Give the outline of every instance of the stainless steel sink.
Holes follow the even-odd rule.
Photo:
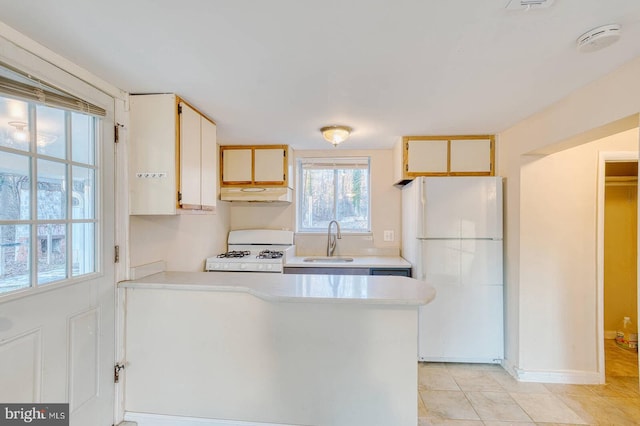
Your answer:
[[[354,259],[350,257],[333,256],[329,257],[317,257],[313,256],[315,257],[306,257],[302,260],[305,262],[311,262],[334,263],[340,263],[353,262]]]

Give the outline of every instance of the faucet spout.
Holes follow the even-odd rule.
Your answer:
[[[337,245],[337,239],[341,239],[342,237],[339,223],[335,220],[333,220],[328,224],[327,239],[327,257],[333,256],[335,249]],[[332,234],[332,226],[334,223],[336,226],[336,232]]]

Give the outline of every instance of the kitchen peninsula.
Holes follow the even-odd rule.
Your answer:
[[[426,283],[405,276],[297,275],[213,272],[166,272],[119,284],[126,303],[126,369],[125,400],[126,418],[145,426],[145,414],[171,419],[197,418],[265,423],[319,425],[371,425],[376,424],[413,425],[417,424],[417,342],[418,306],[430,303],[436,292]]]

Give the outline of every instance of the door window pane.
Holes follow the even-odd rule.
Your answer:
[[[38,153],[59,158],[66,158],[66,134],[65,130],[66,126],[66,113],[64,110],[38,105],[36,109],[36,144]]]
[[[96,259],[99,254],[96,237],[99,227],[96,210],[96,202],[100,194],[96,184],[101,172],[96,157],[100,119],[93,116],[42,105],[37,102],[23,102],[4,97],[0,92],[0,294],[61,282],[70,278],[97,272],[99,264]]]
[[[30,147],[30,141],[28,119],[28,104],[25,102],[7,98],[0,97],[0,146],[9,147],[15,149],[29,151]]]
[[[95,252],[94,248],[95,234],[95,225],[92,223],[76,223],[72,225],[72,275],[77,276],[95,272]]]
[[[29,165],[30,159],[28,156],[21,155],[0,151],[0,220],[30,220],[30,169]]]
[[[61,280],[67,278],[66,263],[66,233],[66,224],[41,224],[37,226],[38,233],[36,243],[38,263],[37,280],[38,284],[43,284]]]
[[[38,220],[60,220],[66,218],[66,207],[67,203],[66,196],[66,164],[45,160],[38,160],[37,200]]]
[[[94,151],[95,147],[94,141],[95,133],[95,120],[93,117],[83,114],[75,113],[71,113],[71,129],[72,151],[72,161],[86,164],[93,165],[95,160],[95,155]]]
[[[82,167],[74,166],[72,169],[72,180],[73,184],[72,193],[72,219],[90,219],[94,218],[94,170]]]
[[[29,287],[30,285],[29,261],[30,257],[30,225],[0,225],[0,294]]]

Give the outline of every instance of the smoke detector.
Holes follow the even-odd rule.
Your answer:
[[[581,35],[576,42],[578,51],[583,52],[592,52],[603,49],[617,41],[621,36],[621,26],[617,24],[610,24],[595,28]]]
[[[505,9],[510,10],[519,10],[528,11],[534,9],[541,9],[550,7],[554,2],[554,0],[510,0],[505,7]]]

